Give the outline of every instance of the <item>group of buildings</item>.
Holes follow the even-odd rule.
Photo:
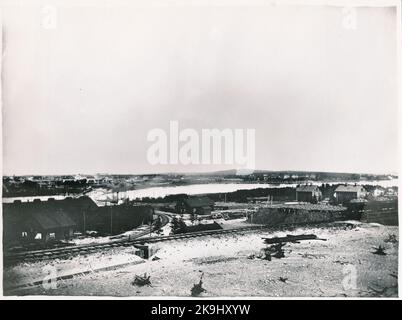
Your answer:
[[[348,202],[354,199],[362,199],[366,197],[368,193],[363,186],[359,185],[350,185],[346,184],[337,186],[334,192],[334,199],[336,203],[341,204]],[[302,202],[319,203],[322,199],[322,193],[317,185],[313,185],[303,185],[296,188],[296,201]]]
[[[379,199],[382,197],[397,197],[397,192],[392,188],[377,187],[369,192],[361,185],[353,185],[343,184],[337,186],[334,191],[333,197],[334,203],[339,204],[344,204],[354,200],[373,199]],[[316,203],[322,200],[323,197],[319,187],[315,185],[303,185],[296,188],[296,201],[305,202]]]
[[[296,188],[296,203],[280,203],[267,205],[259,209],[256,214],[252,215],[249,220],[256,223],[274,224],[291,223],[312,223],[339,220],[342,219],[356,219],[368,222],[375,222],[385,224],[394,225],[398,225],[398,203],[397,192],[392,188],[377,187],[369,192],[362,186],[357,184],[353,185],[343,184],[337,186],[333,191],[332,199],[323,199],[323,194],[318,186],[309,184],[300,186]]]
[[[211,199],[205,196],[192,196],[177,202],[175,209],[177,214],[189,214],[208,215],[214,210],[215,204]],[[334,196],[336,204],[344,204],[354,199],[364,199],[368,193],[361,185],[339,185],[335,190]],[[323,198],[322,193],[317,185],[303,185],[296,188],[296,202],[317,203],[322,202]],[[254,202],[269,202],[270,197],[265,197],[249,198],[249,201]]]
[[[45,243],[51,240],[58,240],[69,239],[77,232],[84,233],[88,231],[95,231],[100,234],[118,234],[134,228],[142,224],[152,221],[155,211],[151,205],[128,202],[119,205],[99,206],[90,198],[86,196],[73,198],[69,197],[58,200],[52,198],[42,201],[38,199],[28,202],[23,202],[16,200],[12,203],[3,203],[3,237],[5,246],[26,242],[41,242]],[[361,185],[339,185],[334,189],[332,206],[324,199],[319,186],[309,184],[298,186],[295,191],[296,202],[292,203],[279,202],[273,203],[272,197],[266,197],[252,198],[249,202],[263,202],[264,204],[259,212],[251,217],[251,222],[265,221],[267,213],[271,214],[268,222],[274,224],[285,219],[295,223],[304,217],[313,222],[338,219],[348,213],[353,217],[369,217],[375,215],[378,220],[378,212],[384,212],[383,217],[387,216],[387,221],[393,221],[397,215],[397,198],[393,191],[383,188],[376,188],[369,193]],[[177,214],[186,214],[198,216],[211,215],[215,209],[219,209],[211,199],[206,196],[189,196],[177,201],[172,211]],[[376,197],[376,201],[367,201],[369,196]]]
[[[38,242],[46,243],[52,240],[62,240],[71,238],[75,232],[85,233],[87,231],[95,231],[100,234],[117,234],[134,228],[144,223],[147,223],[152,220],[154,212],[153,208],[146,205],[132,204],[128,203],[120,205],[110,206],[97,206],[95,202],[89,197],[84,196],[77,198],[72,198],[68,197],[61,200],[56,200],[51,198],[46,201],[42,201],[38,199],[31,202],[22,202],[17,200],[12,203],[3,203],[3,240],[6,247],[21,243]]]
[[[13,176],[3,177],[3,185],[19,185],[23,183],[29,182],[37,184],[41,187],[55,187],[62,184],[71,183],[85,183],[91,185],[101,185],[111,183],[113,180],[109,176],[103,175],[65,175],[63,176]]]

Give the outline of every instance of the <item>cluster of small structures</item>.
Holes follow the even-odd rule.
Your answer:
[[[117,235],[145,224],[153,224],[154,228],[160,230],[166,223],[162,224],[159,216],[154,212],[158,211],[170,217],[171,225],[171,233],[195,232],[222,229],[221,225],[213,220],[220,219],[229,220],[243,217],[248,223],[271,226],[328,222],[338,220],[354,219],[396,225],[398,208],[397,191],[393,188],[376,187],[368,191],[361,185],[341,184],[334,188],[331,197],[323,197],[322,187],[310,184],[303,184],[294,189],[294,201],[277,201],[274,196],[260,197],[247,197],[246,203],[217,203],[211,199],[215,196],[196,196],[178,195],[173,203],[165,202],[160,203],[128,200],[112,202],[108,205],[100,205],[88,196],[64,197],[59,200],[51,197],[45,200],[36,199],[26,202],[15,200],[11,203],[3,203],[3,214],[4,246],[5,250],[21,246],[31,249],[45,245],[69,245],[62,242],[78,236],[93,235]],[[107,177],[96,177],[93,186],[110,182]],[[52,183],[73,181],[66,176],[59,179],[51,179]],[[109,189],[119,192],[119,187]],[[87,183],[92,180],[85,176]],[[81,181],[76,176],[74,182]],[[49,178],[40,181],[49,182]]]
[[[72,195],[39,197],[33,196],[3,202],[3,228],[4,262],[10,276],[19,273],[25,263],[33,265],[35,271],[40,263],[56,261],[65,268],[63,278],[92,271],[92,262],[88,267],[85,261],[104,254],[103,260],[97,264],[96,271],[111,267],[150,263],[163,264],[168,259],[161,247],[177,246],[177,243],[197,238],[198,250],[222,237],[228,241],[230,233],[235,237],[243,237],[250,233],[254,236],[261,232],[265,235],[259,237],[264,246],[244,256],[248,262],[258,265],[258,261],[273,264],[283,260],[285,264],[292,251],[304,246],[295,244],[317,240],[333,241],[325,230],[341,225],[354,225],[361,222],[333,222],[337,221],[356,220],[393,226],[398,225],[398,189],[376,186],[339,183],[315,185],[307,183],[281,188],[262,188],[223,193],[200,194],[196,195],[180,194],[167,195],[163,198],[128,198],[121,194],[126,188],[122,186],[92,187],[92,192],[83,192]],[[154,290],[153,283],[161,280],[154,271],[138,267],[130,279],[130,287],[138,293],[144,290]],[[391,237],[368,248],[373,255],[392,257],[398,238]],[[203,272],[202,276],[187,286],[187,294],[193,296],[209,295],[211,287],[204,285]],[[217,263],[235,261],[236,257],[230,255],[237,249],[233,248],[229,256],[206,256],[203,263],[209,265]],[[74,271],[68,269],[70,259],[83,262],[83,266]],[[114,256],[109,256],[111,247],[122,253],[120,261],[114,261]],[[284,273],[279,276],[280,283],[288,283],[289,277]],[[319,255],[299,251],[302,258]],[[6,279],[10,290],[14,290],[10,279]],[[37,281],[29,279],[28,285]],[[279,236],[269,236],[279,232]],[[299,231],[293,232],[297,227]]]

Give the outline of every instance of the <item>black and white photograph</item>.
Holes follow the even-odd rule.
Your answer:
[[[229,299],[398,299],[399,217],[398,205],[401,134],[401,1],[174,0],[0,0],[1,94],[2,139],[1,279],[2,299],[111,298],[147,299],[156,298],[206,300],[214,298]],[[181,308],[169,310],[156,304],[149,313],[160,316],[172,312],[179,318],[187,311]],[[249,304],[223,306],[222,313],[248,314]],[[220,314],[213,304],[209,312]]]

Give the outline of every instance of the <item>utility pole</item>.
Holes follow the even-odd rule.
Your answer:
[[[112,204],[110,207],[110,225],[111,235],[113,235],[112,229],[113,225],[113,221],[112,210]]]
[[[86,229],[86,218],[85,209],[83,212],[83,232],[85,235]]]
[[[153,219],[154,211],[152,211],[151,219],[150,224],[150,238],[152,233],[152,229]]]

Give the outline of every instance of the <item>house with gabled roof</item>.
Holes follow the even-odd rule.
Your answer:
[[[345,184],[347,185],[339,185],[335,190],[335,197],[338,203],[344,203],[349,202],[354,199],[362,199],[367,196],[367,192],[363,186],[359,185],[349,185]]]
[[[214,208],[214,201],[209,198],[205,196],[194,196],[178,201],[176,205],[176,212],[179,214],[193,214],[206,215],[211,214]]]
[[[303,202],[316,203],[321,200],[322,196],[322,194],[318,186],[314,185],[303,185],[296,188],[296,200],[300,202]]]

